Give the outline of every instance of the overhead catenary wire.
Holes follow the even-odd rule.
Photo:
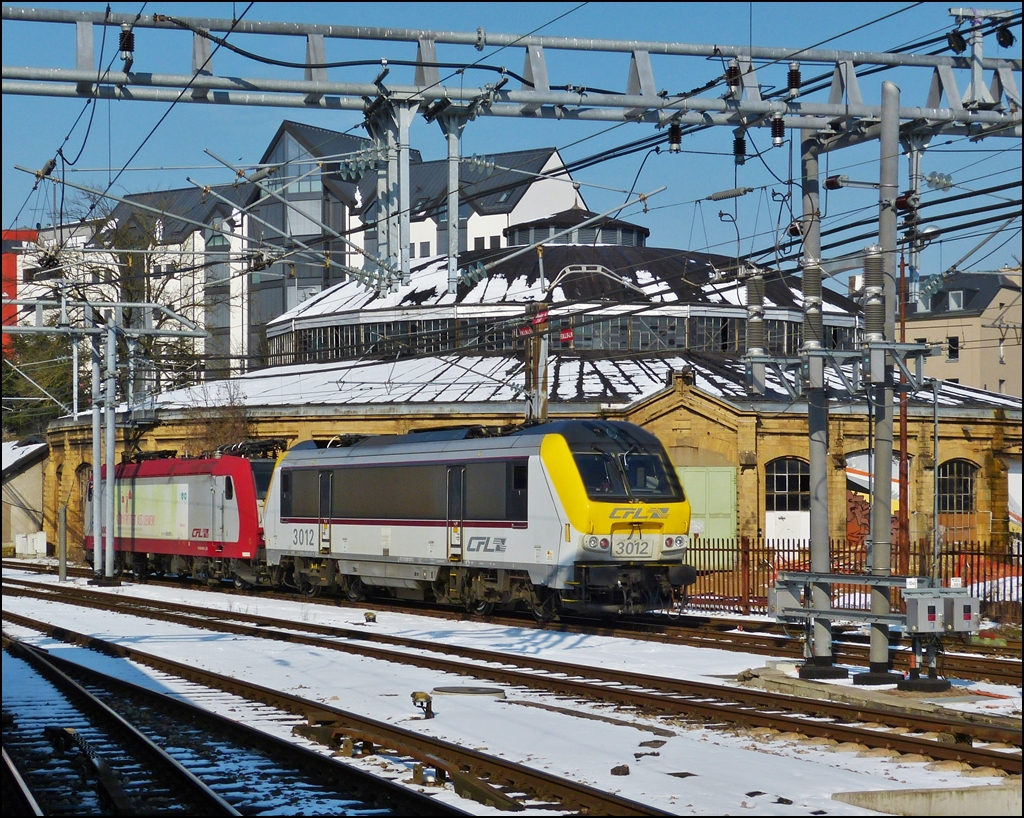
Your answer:
[[[777,177],[776,176],[776,178],[777,178]]]

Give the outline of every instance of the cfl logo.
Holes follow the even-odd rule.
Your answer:
[[[506,542],[505,538],[476,536],[470,538],[467,548],[467,552],[500,553],[506,552]]]
[[[637,507],[617,507],[611,510],[609,518],[613,520],[652,520],[667,519],[669,515],[669,507],[649,508]]]

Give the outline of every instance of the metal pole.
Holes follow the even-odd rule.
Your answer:
[[[894,339],[896,292],[895,284],[896,272],[895,256],[897,232],[896,204],[898,181],[900,89],[893,83],[883,81],[880,144],[879,243],[884,274],[882,300],[884,306],[883,341]],[[891,573],[891,492],[893,436],[893,366],[887,355],[880,378],[874,374],[871,389],[873,400],[872,411],[875,417],[875,453],[872,513],[873,544],[870,573],[876,577],[888,577]],[[886,623],[874,622],[870,627],[869,672],[856,675],[854,681],[859,684],[889,684],[902,679],[902,675],[889,673],[889,629]],[[871,588],[871,613],[879,615],[891,614],[890,593],[888,586],[878,585]]]
[[[903,387],[899,394],[899,502],[898,517],[897,562],[900,573],[907,574],[909,570],[909,485],[907,393],[906,389],[909,385],[901,372],[899,381]],[[899,267],[899,339],[902,344],[906,342],[906,256],[901,252]]]
[[[820,264],[819,158],[820,143],[813,131],[803,131],[801,135],[802,221],[804,228],[802,271],[802,286],[804,299],[803,348],[808,364],[808,409],[810,508],[810,569],[816,573],[828,573],[831,569],[828,478],[828,401],[824,381],[824,358],[816,354],[824,348],[821,306],[822,272]],[[812,648],[810,659],[799,670],[800,678],[847,678],[848,670],[833,665],[831,620],[827,616],[814,618],[811,633]],[[815,610],[831,610],[831,591],[829,583],[812,583],[812,603]]]
[[[908,277],[908,291],[905,298],[916,303],[919,293],[920,283],[920,258],[923,242],[917,228],[916,218],[911,229],[911,239],[909,243]],[[919,196],[923,180],[921,172],[921,153],[927,145],[927,138],[912,136],[908,138],[909,174],[909,189],[914,196]]]
[[[116,340],[114,327],[109,322],[107,327],[106,374],[106,394],[104,405],[106,424],[106,478],[104,488],[104,514],[106,525],[105,558],[105,577],[108,581],[113,578],[114,566],[114,522],[115,500],[115,481],[114,477],[115,461],[116,365]]]
[[[398,120],[399,137],[398,142],[398,166],[399,188],[398,204],[399,210],[399,238],[401,257],[402,282],[405,286],[411,283],[410,249],[411,233],[410,220],[411,216],[410,137],[410,127],[418,109],[417,104],[403,103],[396,103],[395,108]]]
[[[938,398],[941,385],[941,381],[933,378],[932,382],[933,396],[933,493],[932,560],[931,575],[934,585],[939,575],[938,567],[939,563],[939,487],[938,482],[939,460],[939,423]]]
[[[79,353],[78,346],[79,340],[75,334],[71,332],[72,360],[72,394],[73,398],[72,405],[72,410],[74,418],[77,422],[79,411],[79,386],[78,382],[79,360]]]
[[[459,177],[460,136],[466,120],[461,114],[444,114],[438,119],[447,139],[448,154],[447,213],[448,292],[454,294],[457,290],[458,281],[459,219],[459,199],[458,195]]]
[[[102,449],[100,407],[101,398],[100,385],[100,340],[98,335],[91,335],[92,391],[92,462],[93,466],[92,485],[92,508],[94,573],[98,576],[103,574],[102,524],[102,499],[103,495],[102,466]],[[89,319],[93,318],[90,311]]]

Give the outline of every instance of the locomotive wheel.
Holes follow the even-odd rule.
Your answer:
[[[240,591],[249,589],[251,587],[249,583],[240,577],[236,575],[233,580],[235,588]]]
[[[536,621],[541,624],[554,620],[556,616],[555,605],[556,595],[552,594],[540,605],[531,605],[531,611]]]
[[[356,577],[349,580],[346,592],[347,599],[352,602],[359,602],[365,600],[366,596],[364,585],[358,577]]]
[[[473,615],[485,617],[490,615],[494,612],[495,603],[490,601],[483,600],[480,600],[469,603],[467,606],[468,611]]]
[[[321,591],[321,585],[313,583],[307,580],[304,580],[300,588],[300,594],[309,598],[314,598],[319,596]]]

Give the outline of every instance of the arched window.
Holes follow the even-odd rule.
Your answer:
[[[940,513],[969,513],[975,511],[975,484],[978,467],[967,460],[950,460],[940,465],[938,471],[938,501]]]
[[[809,467],[807,463],[795,458],[782,458],[769,462],[766,466],[765,511],[807,511],[810,507],[810,486]]]

